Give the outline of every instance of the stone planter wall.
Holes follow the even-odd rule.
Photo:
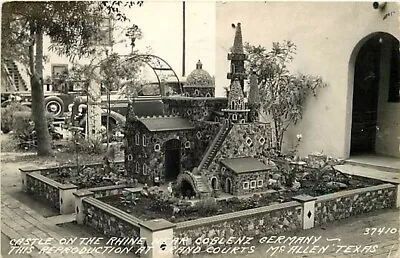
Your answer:
[[[91,197],[87,197],[82,200],[83,214],[84,212],[83,224],[87,225],[88,227],[92,228],[103,235],[110,237],[117,237],[129,239],[136,239],[140,238],[140,225],[143,221],[110,205],[107,204],[95,198]],[[140,248],[140,245],[135,244],[128,247],[133,246],[132,252],[134,252]]]
[[[61,215],[62,214],[74,213],[74,200],[73,193],[77,191],[77,186],[70,184],[62,184],[35,172],[31,172],[24,175],[25,179],[24,186],[25,191],[30,194],[34,197],[49,203],[51,207],[55,208],[60,211]]]
[[[231,236],[241,237],[239,236],[247,236],[256,238],[270,234],[278,234],[287,231],[301,229],[302,225],[301,219],[302,209],[302,205],[295,200],[290,202],[252,209],[225,214],[178,223],[177,222],[173,237],[181,239],[188,239],[186,243],[190,246],[194,245],[195,239],[207,237],[210,238],[216,237],[227,238]]]
[[[352,216],[377,210],[396,207],[397,191],[397,186],[390,184],[381,184],[381,185],[346,191],[329,194],[318,197],[315,203],[315,225],[318,225],[335,220],[343,219]]]
[[[124,190],[124,189],[128,187],[127,185],[123,184],[119,185],[115,185],[99,187],[92,188],[88,188],[87,190],[93,193],[94,198],[99,198],[111,196],[120,195]]]

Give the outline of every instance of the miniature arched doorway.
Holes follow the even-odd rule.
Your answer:
[[[398,152],[398,146],[394,148],[397,152],[391,153],[388,147],[395,139],[389,135],[385,135],[384,129],[389,133],[398,130],[394,122],[395,117],[400,117],[399,112],[392,108],[389,110],[388,105],[394,104],[390,102],[400,102],[399,81],[400,75],[399,56],[399,41],[393,36],[387,33],[379,32],[369,36],[358,45],[359,50],[355,57],[354,66],[352,105],[352,114],[350,138],[350,155],[370,153],[376,153],[394,155]]]
[[[214,176],[211,180],[211,184],[212,190],[217,190],[218,189],[217,178],[215,177]]]
[[[180,140],[176,139],[170,139],[172,140],[168,140],[165,144],[165,178],[167,181],[171,181],[176,180],[181,170],[181,144]]]
[[[231,194],[232,194],[232,182],[231,178],[226,178],[225,185],[225,192]]]
[[[192,184],[189,184],[191,183],[184,179],[181,182],[180,187],[180,191],[183,197],[187,197],[192,198],[190,197],[196,196],[196,194],[193,188]]]

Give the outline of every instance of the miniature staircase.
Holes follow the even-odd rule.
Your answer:
[[[197,197],[202,198],[206,197],[210,195],[210,191],[208,187],[204,182],[205,182],[204,178],[200,175],[195,175],[191,172],[187,171],[185,171],[178,176],[177,181],[177,185],[181,185],[183,180],[184,180],[190,184],[193,188],[193,189],[196,193]]]
[[[229,132],[230,127],[227,125],[223,124],[222,128],[220,130],[217,135],[214,139],[198,167],[198,170],[201,171],[202,169],[206,169],[209,167],[217,152],[221,146]]]
[[[5,63],[13,83],[14,83],[16,91],[28,91],[28,88],[20,73],[16,63],[12,60],[7,60]]]
[[[196,189],[195,189],[199,196],[202,197],[208,196],[210,193],[210,191],[206,184],[205,184],[201,175],[194,175],[193,178],[194,184]]]

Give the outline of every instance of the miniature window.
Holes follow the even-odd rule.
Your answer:
[[[161,148],[160,143],[159,145],[158,143],[154,145],[154,149],[156,152],[160,151]]]
[[[147,146],[146,135],[143,135],[142,138],[142,142],[144,147]]]
[[[143,164],[143,175],[147,175],[147,165],[145,164]]]
[[[225,172],[226,170],[225,166],[224,168],[223,166],[221,169],[221,172]]]
[[[245,123],[245,119],[241,119],[240,122],[240,123],[244,124]]]
[[[249,146],[253,145],[252,144],[252,140],[249,138],[246,139],[246,144]]]
[[[197,88],[194,92],[195,95],[199,95],[199,90]]]
[[[205,97],[210,98],[211,96],[210,92],[209,94],[208,92],[205,96]]]
[[[185,92],[185,96],[187,97],[191,97],[190,96],[188,92]]]
[[[206,111],[204,111],[203,114],[203,116],[208,116],[208,112]]]
[[[130,161],[133,159],[132,155],[130,153],[127,157],[127,160]]]
[[[172,108],[172,114],[175,115],[177,114],[177,112],[176,108]]]
[[[186,149],[190,148],[191,144],[190,141],[186,141],[184,146],[186,147],[184,148],[188,148]]]
[[[192,110],[190,109],[188,109],[187,112],[188,115],[191,115],[192,114]]]
[[[140,170],[140,166],[138,162],[136,162],[136,166],[135,171],[137,173],[141,172],[138,170]]]
[[[249,182],[243,182],[243,189],[249,189]]]
[[[231,101],[231,109],[235,109],[235,102],[233,101]]]
[[[256,180],[252,180],[250,183],[250,188],[252,189],[256,188],[257,183]]]
[[[262,187],[263,185],[263,179],[262,181],[261,179],[257,181],[257,187]]]
[[[265,139],[266,138],[262,137],[259,139],[259,142],[262,146],[265,142]]]
[[[233,114],[232,116],[232,120],[235,121],[237,120],[237,114]]]
[[[200,131],[198,131],[196,135],[198,139],[201,139],[202,137],[202,135]]]
[[[138,145],[139,145],[140,140],[140,136],[141,135],[137,134],[135,136],[135,144]]]

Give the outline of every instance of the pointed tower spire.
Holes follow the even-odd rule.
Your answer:
[[[243,48],[241,25],[241,23],[238,23],[236,27],[235,38],[234,37],[234,42],[232,50],[232,53],[238,54],[242,54],[244,53]]]
[[[241,25],[239,22],[236,26],[236,28],[235,35],[233,45],[231,49],[231,53],[228,54],[228,58],[231,62],[231,69],[229,73],[227,74],[227,78],[231,80],[231,83],[233,83],[235,79],[238,79],[242,88],[243,91],[244,87],[244,79],[246,79],[244,63],[245,59],[247,58],[243,50],[243,41],[242,36]]]
[[[260,102],[259,89],[258,87],[257,76],[254,70],[250,76],[249,87],[249,94],[248,103],[251,104],[259,104]]]

